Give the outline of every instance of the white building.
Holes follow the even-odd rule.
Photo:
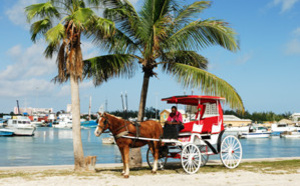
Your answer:
[[[247,126],[247,125],[252,123],[253,122],[249,119],[241,119],[237,117],[234,115],[223,115],[223,123],[227,125],[227,126],[231,125],[232,126]]]
[[[298,122],[300,117],[300,113],[294,113],[291,115],[291,119],[295,122]]]
[[[29,115],[37,115],[35,114],[42,115],[47,115],[51,113],[53,113],[53,108],[34,108],[30,107],[26,108],[19,108],[20,109],[20,113],[19,113],[18,108],[19,107],[14,107],[14,114],[19,114],[27,113]]]

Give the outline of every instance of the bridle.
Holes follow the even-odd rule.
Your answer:
[[[109,133],[109,131],[105,131],[104,130],[107,126],[111,126],[111,125],[108,120],[108,117],[104,116],[100,116],[103,117],[105,120],[103,122],[104,125],[102,126],[97,122],[98,123],[97,128],[98,126],[101,130],[102,129],[101,135],[103,133]],[[131,133],[130,131],[129,133],[128,126],[129,125],[133,123],[130,122],[128,123],[126,123],[122,126],[121,126],[115,130],[113,131],[116,133],[122,129],[125,128],[126,130],[125,129],[126,134]],[[112,134],[116,137],[116,135],[118,139],[119,134]],[[105,129],[107,130],[109,128]],[[123,133],[125,132],[120,132]],[[98,120],[99,122],[99,119]]]
[[[105,120],[103,122],[104,125],[102,126],[97,122],[98,123],[97,127],[98,127],[103,130],[102,131],[101,133],[108,133],[110,132],[104,130],[106,130],[109,128],[105,128],[108,126],[106,125],[110,125],[108,121],[108,118],[107,117],[103,117]],[[99,119],[98,120],[99,122]]]

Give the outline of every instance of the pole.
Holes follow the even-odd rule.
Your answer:
[[[18,114],[20,114],[20,111],[18,99],[17,101],[16,99],[18,111]]]
[[[90,122],[91,118],[91,95],[89,101],[89,106],[88,119]]]

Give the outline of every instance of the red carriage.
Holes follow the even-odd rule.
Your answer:
[[[223,137],[224,130],[223,121],[223,113],[221,103],[224,98],[212,96],[202,96],[193,95],[189,96],[175,96],[161,99],[171,104],[182,104],[186,106],[189,111],[188,120],[184,122],[184,129],[180,131],[178,135],[176,133],[176,139],[161,139],[160,137],[164,132],[160,123],[152,120],[134,123],[114,116],[107,113],[99,113],[98,124],[94,132],[97,137],[107,130],[112,133],[119,148],[122,158],[124,164],[122,173],[126,179],[129,177],[129,148],[141,147],[148,144],[149,148],[147,152],[147,161],[154,174],[158,168],[164,168],[168,158],[180,159],[183,169],[190,174],[196,173],[200,167],[206,164],[210,155],[214,155],[219,154],[222,162],[227,168],[234,168],[238,166],[242,157],[242,147],[237,137],[230,135]],[[162,149],[167,149],[166,154],[160,151],[162,142],[165,144]]]
[[[214,155],[219,154],[222,162],[227,168],[234,168],[238,166],[242,157],[242,147],[237,137],[230,135],[223,137],[224,130],[223,119],[223,113],[221,103],[225,99],[221,97],[192,95],[188,96],[175,96],[162,99],[162,101],[166,101],[170,104],[181,104],[186,105],[186,109],[190,112],[187,116],[188,120],[184,121],[184,129],[179,132],[178,136],[178,140],[170,139],[163,139],[162,141],[168,144],[168,153],[166,156],[159,158],[159,168],[164,168],[168,158],[173,158],[180,159],[183,168],[187,173],[192,174],[198,171],[200,167],[206,164],[210,155]],[[148,148],[147,155],[147,161],[150,167],[152,166],[152,154]]]

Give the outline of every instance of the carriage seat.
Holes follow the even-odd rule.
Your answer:
[[[212,131],[213,124],[218,122],[214,122],[213,119],[209,118],[205,118],[205,119],[198,121],[193,121],[186,123],[184,123],[184,129],[179,132],[182,133],[197,133],[204,134],[211,133]]]

